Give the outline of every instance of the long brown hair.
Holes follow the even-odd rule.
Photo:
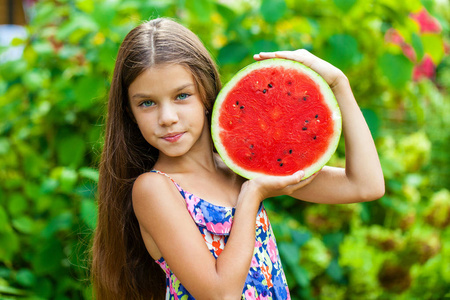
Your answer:
[[[143,137],[128,108],[128,87],[143,71],[156,65],[170,63],[182,65],[191,71],[206,110],[210,110],[221,87],[219,76],[214,62],[198,37],[185,27],[170,19],[158,18],[144,23],[132,30],[125,38],[119,50],[113,75],[108,102],[104,146],[99,170],[98,199],[98,224],[95,232],[92,251],[92,276],[94,295],[97,299],[164,299],[165,289],[165,275],[148,253],[143,242],[137,220],[133,212],[131,193],[133,183],[137,176],[152,169],[158,155],[158,150],[150,146]]]

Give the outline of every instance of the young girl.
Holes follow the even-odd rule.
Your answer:
[[[331,87],[341,108],[346,149],[346,169],[325,167],[314,176],[302,181],[303,171],[284,177],[262,176],[252,180],[245,180],[229,170],[214,151],[209,129],[210,112],[221,85],[214,62],[196,35],[177,23],[167,19],[156,19],[138,26],[127,35],[118,53],[109,99],[105,141],[100,169],[99,192],[99,218],[93,246],[93,279],[95,294],[98,299],[207,299],[289,299],[289,292],[271,228],[262,201],[269,196],[288,195],[306,201],[321,203],[346,203],[375,200],[384,194],[384,181],[377,154],[370,132],[352,94],[348,80],[342,72],[304,50],[255,54],[254,59],[259,60],[276,57],[299,61],[310,67],[324,77]]]

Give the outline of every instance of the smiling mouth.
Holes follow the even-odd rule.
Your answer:
[[[175,142],[179,140],[184,134],[184,132],[180,132],[182,133],[175,133],[166,135],[161,138],[165,140],[166,141],[171,142]]]

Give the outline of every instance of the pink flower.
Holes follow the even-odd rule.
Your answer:
[[[195,212],[194,213],[194,218],[197,223],[204,225],[206,225],[205,222],[204,216],[201,209],[200,208],[196,208]]]
[[[267,246],[267,250],[269,254],[271,260],[274,264],[277,260],[277,251],[275,243],[272,237],[270,237]]]
[[[385,41],[389,43],[392,43],[397,45],[401,45],[404,43],[404,39],[396,29],[392,28],[389,28],[385,34]]]
[[[416,81],[421,80],[419,79],[426,78],[433,79],[435,75],[435,66],[432,60],[429,55],[425,55],[422,61],[419,65],[415,66],[413,72],[413,79]]]
[[[435,18],[431,16],[425,8],[422,8],[419,12],[410,14],[412,15],[409,16],[416,21],[419,24],[421,33],[440,33],[442,29],[440,23]]]
[[[195,205],[197,205],[200,200],[199,198],[194,195],[193,194],[190,198],[189,196],[186,202],[187,202],[187,207],[190,212],[193,212],[194,210]]]
[[[415,62],[417,58],[416,55],[414,48],[411,45],[404,43],[401,47],[405,56],[413,62]]]
[[[227,233],[230,231],[231,227],[231,223],[229,222],[219,223],[215,224],[211,222],[207,222],[206,225],[207,229],[210,230],[215,233]]]
[[[251,267],[258,267],[259,265],[257,261],[255,256],[253,256],[252,259],[251,263]]]
[[[248,288],[245,292],[245,299],[257,300],[256,299],[255,292],[253,287],[249,286],[247,286]]]
[[[268,300],[269,298],[269,296],[268,295],[264,296],[260,295],[258,298],[258,300]]]

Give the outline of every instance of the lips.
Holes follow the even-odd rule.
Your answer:
[[[179,132],[181,133],[170,133],[163,136],[162,139],[164,139],[164,140],[172,143],[178,141],[184,134],[184,132]]]

